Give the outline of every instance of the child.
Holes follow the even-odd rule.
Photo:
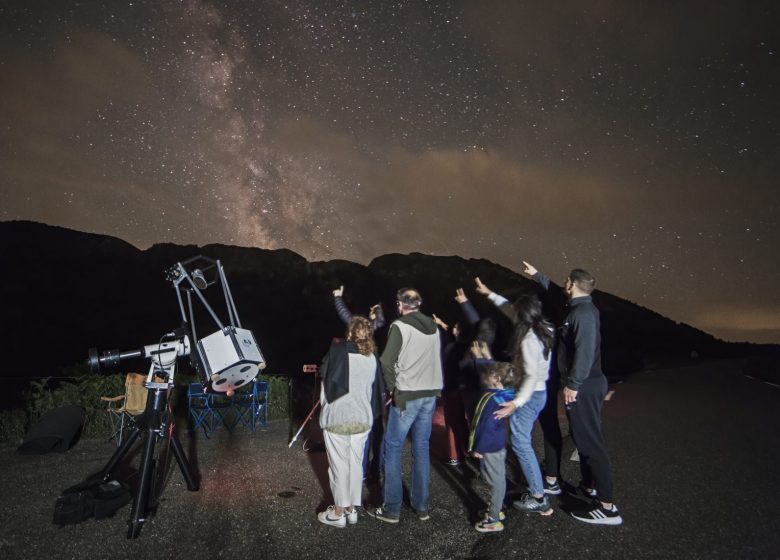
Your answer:
[[[482,374],[482,383],[485,390],[477,406],[471,428],[469,440],[469,451],[471,455],[480,459],[480,468],[482,476],[491,489],[490,503],[485,518],[474,525],[478,532],[495,532],[502,531],[504,527],[501,521],[503,517],[502,509],[506,489],[505,468],[506,446],[506,420],[494,418],[494,413],[499,410],[502,404],[512,399],[514,395],[513,387],[517,380],[517,375],[512,364],[504,362],[491,362]]]

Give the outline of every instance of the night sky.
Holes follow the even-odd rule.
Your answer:
[[[540,2],[506,1],[223,1],[38,2],[5,0],[0,6],[0,220],[26,219],[119,237],[143,249],[158,242],[289,248],[312,260],[346,259],[366,264],[380,254],[417,252],[489,259],[520,272],[526,259],[561,283],[571,267],[585,267],[598,277],[598,287],[727,340],[780,342],[780,298],[778,161],[780,154],[779,1],[636,2],[625,0]]]

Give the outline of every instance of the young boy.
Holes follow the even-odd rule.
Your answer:
[[[471,455],[480,459],[480,468],[482,476],[491,489],[490,503],[485,518],[474,526],[478,532],[500,532],[505,528],[501,521],[503,517],[502,509],[506,490],[505,465],[507,432],[505,419],[497,420],[494,415],[501,405],[514,397],[514,386],[517,380],[517,375],[512,364],[504,362],[491,362],[482,375],[482,383],[485,390],[477,406],[472,423],[469,440],[469,451]]]

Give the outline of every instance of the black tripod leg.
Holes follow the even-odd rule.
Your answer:
[[[160,415],[165,406],[166,398],[165,391],[157,389],[149,393],[145,414],[146,423],[145,427],[146,435],[139,469],[138,486],[133,500],[127,538],[137,538],[144,523],[148,507],[147,503],[152,476],[155,446],[158,438],[156,431],[159,425]]]
[[[199,488],[199,481],[196,480],[191,471],[189,463],[185,455],[180,441],[177,435],[173,434],[171,438],[171,443],[176,460],[178,465],[187,485],[188,490],[193,491],[197,491]]]
[[[128,538],[136,538],[139,534],[147,513],[147,502],[152,472],[154,447],[156,443],[156,435],[151,428],[149,428],[144,446],[139,473],[138,483],[138,487],[133,501],[128,531]]]
[[[114,468],[118,465],[141,434],[142,432],[138,426],[133,426],[131,432],[119,448],[115,452],[98,476],[105,481],[109,479]]]

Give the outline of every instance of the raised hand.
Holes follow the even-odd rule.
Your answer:
[[[480,354],[482,358],[491,360],[493,359],[491,351],[488,345],[485,341],[479,341],[478,344]]]
[[[432,314],[432,317],[435,323],[439,326],[444,330],[447,331],[448,329],[448,325],[441,319],[435,314]]]
[[[486,285],[482,283],[479,277],[475,277],[476,287],[476,292],[486,296],[490,294],[492,292],[491,291]]]
[[[469,300],[468,299],[463,289],[459,287],[456,291],[456,295],[454,299],[460,304],[464,303]]]
[[[343,296],[344,288],[344,286],[342,285],[338,288],[333,290],[333,296],[335,297],[339,297]]]
[[[534,266],[529,263],[525,261],[522,261],[524,268],[523,272],[528,275],[531,276],[535,275],[538,271]]]

